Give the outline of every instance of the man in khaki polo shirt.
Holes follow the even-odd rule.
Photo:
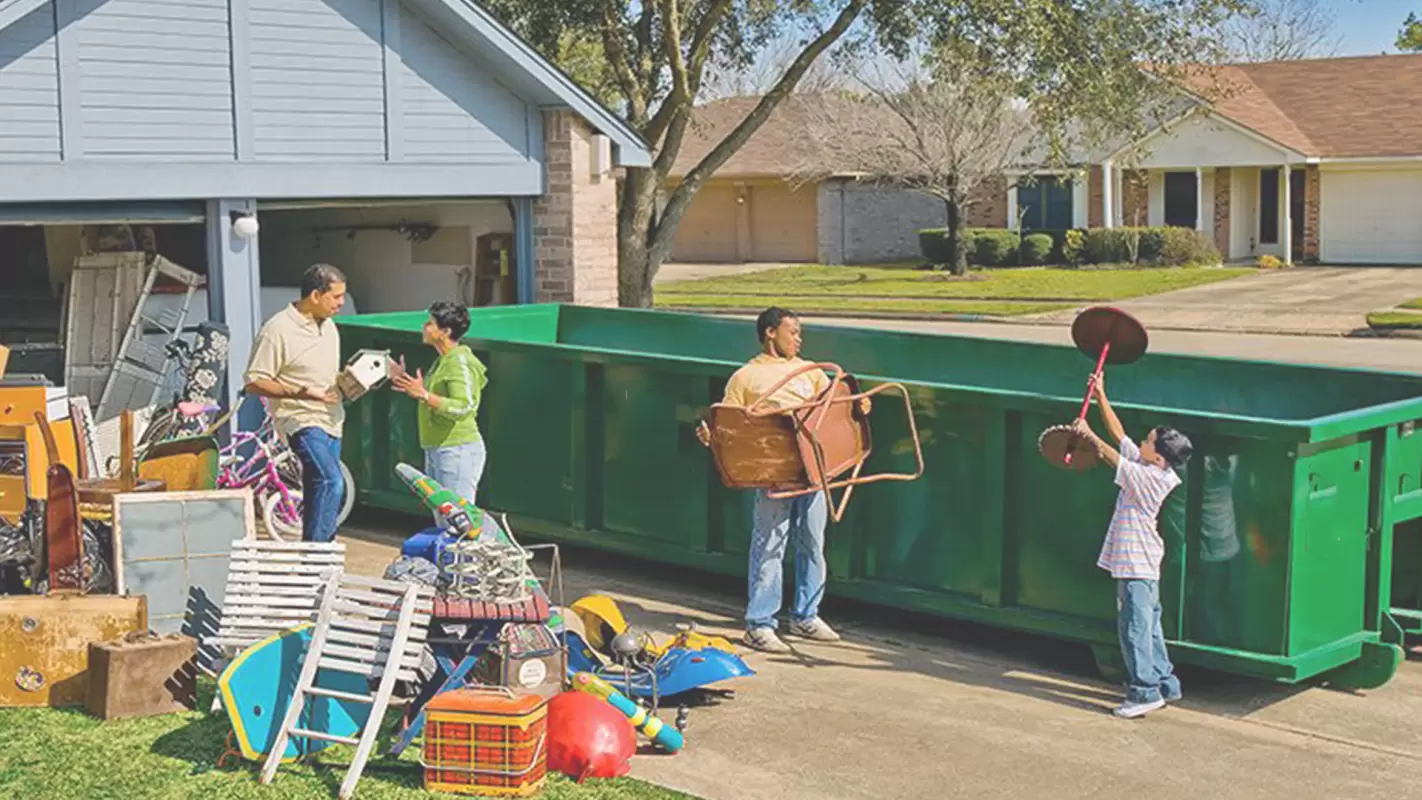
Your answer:
[[[340,468],[340,450],[344,410],[334,382],[341,367],[339,334],[332,318],[339,312],[345,300],[346,278],[340,270],[330,264],[314,264],[302,276],[302,298],[270,318],[258,334],[244,378],[246,393],[271,399],[273,421],[299,459],[302,467],[303,535],[304,541],[327,542],[334,539],[345,487]]]

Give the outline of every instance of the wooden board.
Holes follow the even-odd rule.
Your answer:
[[[146,598],[106,595],[0,596],[0,681],[0,707],[64,707],[83,706],[87,699],[89,643],[112,640],[148,627]]]
[[[215,491],[159,493],[129,493],[114,495],[114,555],[117,591],[148,594],[152,629],[159,634],[183,633],[201,639],[216,633],[220,608],[224,601],[233,541],[255,538],[255,520],[252,496],[249,490],[219,490]]]

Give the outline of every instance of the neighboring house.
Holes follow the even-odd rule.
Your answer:
[[[697,192],[678,228],[671,259],[686,262],[812,262],[849,265],[919,258],[918,230],[946,225],[946,210],[943,201],[913,190],[857,182],[853,170],[837,168],[805,132],[817,116],[806,104],[820,102],[815,95],[791,97],[757,131]],[[668,182],[673,186],[756,107],[760,97],[743,97],[712,102],[696,108]],[[1006,217],[1005,183],[998,181],[972,207],[967,216],[968,224],[1004,226]],[[797,177],[809,164],[830,177],[800,185]]]
[[[616,304],[616,165],[649,166],[649,148],[630,128],[471,1],[448,0],[0,0],[0,278],[8,293],[28,278],[47,292],[46,267],[60,285],[98,223],[151,226],[160,252],[207,277],[207,313],[231,326],[234,384],[262,315],[263,288],[294,286],[303,267],[327,260],[348,271],[352,295],[361,311],[422,308],[435,299],[483,295],[483,302],[555,302]],[[256,239],[241,239],[233,222],[245,214],[261,221]]]
[[[1196,228],[1211,236],[1225,260],[1252,259],[1267,253],[1289,261],[1319,261],[1332,264],[1422,264],[1422,55],[1392,55],[1236,65],[1220,68],[1218,83],[1226,92],[1207,113],[1196,113],[1096,162],[1085,185],[1062,175],[1009,194],[1009,220],[1027,202],[1037,227],[1056,227],[1069,216],[1077,226],[1168,225]],[[1129,160],[1135,169],[1125,178],[1119,165]],[[1138,157],[1125,160],[1126,151],[1137,151]]]

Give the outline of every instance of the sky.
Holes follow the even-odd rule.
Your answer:
[[[1342,38],[1339,48],[1339,55],[1373,55],[1383,52],[1395,52],[1394,43],[1398,32],[1409,11],[1414,11],[1422,15],[1422,0],[1325,0],[1335,11],[1338,32]]]

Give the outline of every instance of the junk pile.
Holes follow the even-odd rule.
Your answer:
[[[601,595],[582,598],[564,611],[560,557],[556,545],[521,545],[505,519],[479,508],[408,465],[398,464],[395,472],[440,522],[411,536],[381,579],[358,578],[344,573],[344,546],[287,542],[241,542],[233,549],[220,629],[210,642],[220,648],[219,701],[230,719],[229,756],[262,763],[261,782],[268,783],[282,765],[340,743],[356,749],[337,795],[352,797],[393,698],[408,698],[390,754],[396,756],[417,743],[424,786],[432,791],[485,796],[531,796],[540,793],[550,769],[580,779],[626,775],[640,735],[665,754],[685,748],[686,707],[671,724],[656,715],[661,698],[751,673],[725,640],[687,630],[665,645],[631,632],[613,600]],[[547,574],[541,578],[534,569],[537,554],[548,556]]]

